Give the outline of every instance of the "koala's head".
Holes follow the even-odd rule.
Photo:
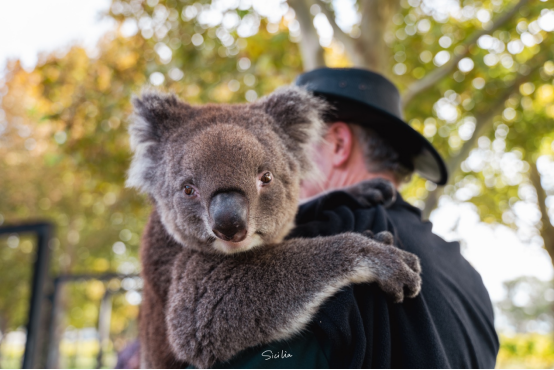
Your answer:
[[[323,101],[298,88],[290,87],[278,91],[252,104],[191,106],[170,95],[148,92],[134,99],[135,115],[129,129],[134,156],[130,167],[127,186],[138,188],[152,197],[166,229],[182,245],[199,250],[232,253],[247,250],[258,245],[280,242],[292,228],[298,202],[300,181],[311,172],[310,148],[313,142],[320,139],[322,126],[321,116],[326,107]]]

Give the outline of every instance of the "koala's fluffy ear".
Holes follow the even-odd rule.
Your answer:
[[[268,96],[254,103],[272,117],[278,127],[276,131],[283,139],[287,148],[293,152],[296,158],[300,159],[302,169],[307,171],[311,169],[311,161],[309,158],[309,151],[311,144],[320,140],[323,133],[324,124],[323,119],[323,115],[329,107],[327,103],[322,99],[316,97],[304,89],[293,86],[278,89]]]
[[[129,127],[131,149],[134,153],[126,183],[126,187],[134,187],[149,194],[154,185],[154,181],[157,177],[158,164],[161,159],[160,145],[173,129],[183,124],[183,120],[192,108],[188,105],[180,101],[172,94],[165,94],[154,91],[145,91],[140,98],[133,97],[134,112],[131,125]]]

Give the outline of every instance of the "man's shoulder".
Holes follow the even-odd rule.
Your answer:
[[[421,221],[421,211],[405,202],[388,182],[380,181],[376,182],[363,182],[352,187],[327,192],[300,205],[297,214],[295,222],[296,227],[288,237],[305,237],[328,236],[346,232],[362,232],[369,230],[377,232],[384,231],[392,226],[389,214],[393,210],[396,217],[407,217]]]

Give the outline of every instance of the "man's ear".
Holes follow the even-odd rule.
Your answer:
[[[126,187],[134,187],[149,194],[153,188],[162,154],[160,147],[164,139],[176,128],[183,124],[184,119],[192,108],[188,105],[180,101],[172,94],[165,94],[154,91],[147,91],[142,93],[141,98],[135,96],[132,100],[134,111],[129,129],[131,149],[134,153],[126,183]]]
[[[348,124],[339,121],[331,124],[328,127],[326,139],[333,147],[333,153],[330,159],[334,167],[344,167],[348,162],[354,149],[354,133]]]
[[[292,86],[278,89],[268,96],[255,103],[255,107],[262,108],[274,121],[276,131],[284,141],[288,149],[294,153],[296,158],[300,160],[302,169],[307,171],[312,168],[309,153],[312,144],[321,140],[324,128],[323,116],[325,112],[329,107],[327,103],[322,99],[316,97],[304,89]]]

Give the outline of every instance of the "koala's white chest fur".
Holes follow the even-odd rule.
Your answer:
[[[212,244],[213,248],[224,253],[229,254],[237,253],[245,251],[264,244],[262,239],[259,235],[255,234],[250,236],[249,236],[241,242],[235,243],[227,241],[224,241],[220,239],[216,239]]]

